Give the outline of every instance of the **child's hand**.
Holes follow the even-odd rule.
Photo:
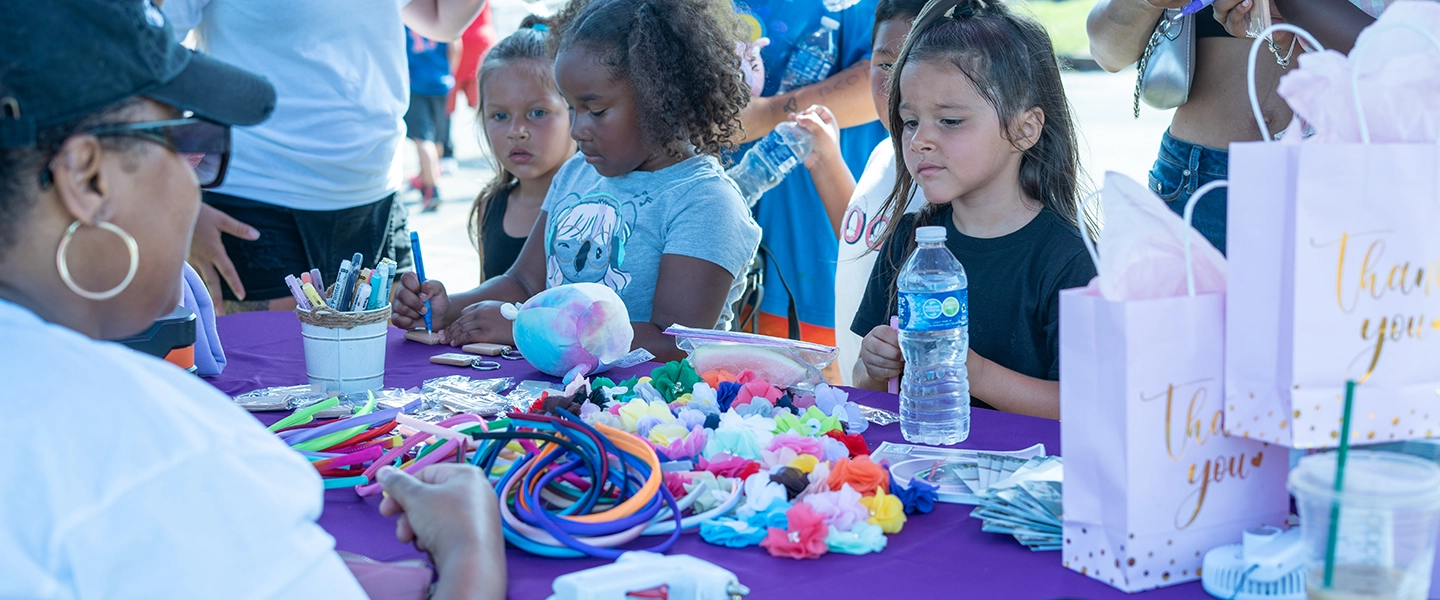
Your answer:
[[[472,343],[492,343],[513,346],[513,322],[503,316],[500,310],[504,303],[497,301],[482,301],[465,307],[458,318],[443,331],[439,332],[442,343],[447,343],[453,346],[460,346]]]
[[[789,117],[813,136],[813,150],[804,163],[807,168],[814,169],[818,166],[826,166],[843,165],[843,159],[839,145],[839,128],[835,117],[831,110],[821,105],[813,105],[799,113],[793,114]]]
[[[433,313],[432,318],[432,326],[437,329],[446,327],[444,318],[449,308],[449,297],[442,282],[435,280],[428,280],[422,285],[413,271],[401,274],[393,299],[391,323],[405,331],[425,327],[424,316],[426,299],[430,300],[430,309]]]
[[[902,375],[905,363],[899,346],[898,333],[889,324],[876,326],[862,341],[859,359],[869,377],[876,382],[883,382]]]

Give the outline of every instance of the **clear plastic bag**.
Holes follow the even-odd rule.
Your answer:
[[[316,386],[307,385],[279,386],[259,389],[235,396],[232,400],[240,407],[251,412],[261,412],[295,410],[324,400],[330,396]]]
[[[513,385],[513,378],[475,379],[460,375],[455,375],[427,380],[422,385],[421,390],[425,400],[425,411],[434,411],[441,408],[455,414],[466,413],[489,417],[503,413],[511,409],[511,401],[499,393]]]
[[[1249,12],[1249,20],[1246,31],[1246,35],[1251,38],[1257,38],[1266,29],[1272,25],[1271,6],[1270,0],[1254,0],[1253,5]]]
[[[736,374],[746,370],[780,388],[795,388],[806,392],[825,380],[821,371],[836,359],[837,348],[814,343],[739,332],[694,329],[674,324],[664,332],[677,338],[677,346],[688,353],[692,366],[701,374],[714,370],[721,370]]]

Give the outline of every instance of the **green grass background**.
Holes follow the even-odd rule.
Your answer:
[[[1089,57],[1089,44],[1085,24],[1086,18],[1097,0],[1019,0],[1014,2],[1017,7],[1030,13],[1047,28],[1058,56],[1068,57]]]

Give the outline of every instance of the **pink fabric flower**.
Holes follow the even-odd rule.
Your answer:
[[[835,527],[843,531],[848,531],[858,524],[867,522],[870,510],[860,502],[862,495],[848,484],[843,484],[839,491],[828,491],[810,494],[802,501],[822,517],[827,525]]]
[[[773,556],[797,559],[817,558],[829,550],[825,541],[828,534],[828,527],[821,516],[814,511],[809,505],[802,503],[794,506],[786,512],[788,523],[788,529],[769,528],[767,535],[760,545],[766,549]]]
[[[738,393],[736,399],[732,405],[740,405],[749,403],[754,398],[763,398],[770,401],[772,404],[782,396],[783,392],[776,388],[766,381],[757,379],[744,384]]]
[[[723,453],[716,455],[710,459],[700,458],[697,465],[698,469],[708,471],[718,476],[743,479],[759,470],[760,466],[757,462]]]
[[[766,450],[774,451],[780,448],[791,448],[797,455],[806,454],[818,456],[824,456],[824,447],[818,439],[800,435],[794,432],[786,432],[775,436],[768,445]]]
[[[683,498],[686,494],[685,485],[690,482],[691,477],[688,473],[670,472],[666,472],[663,476],[663,483],[675,498]]]
[[[695,426],[685,438],[673,442],[667,446],[656,448],[660,453],[670,460],[681,460],[694,458],[700,455],[708,440],[708,432],[701,426]]]

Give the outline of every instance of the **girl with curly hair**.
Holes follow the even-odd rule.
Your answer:
[[[458,345],[475,342],[513,344],[512,324],[499,314],[502,302],[522,302],[545,288],[582,281],[610,285],[625,303],[635,330],[634,347],[647,349],[663,361],[684,357],[664,330],[673,324],[705,328],[727,328],[733,316],[730,309],[741,290],[741,275],[756,251],[761,235],[734,183],[724,174],[718,155],[740,136],[740,113],[750,96],[734,44],[748,35],[730,0],[573,0],[555,16],[549,41],[558,86],[571,111],[570,134],[581,150],[556,173],[532,233],[511,269],[470,291],[450,296],[439,281],[422,281],[406,273],[396,294],[394,324],[405,329],[420,323],[428,299],[440,342]]]

